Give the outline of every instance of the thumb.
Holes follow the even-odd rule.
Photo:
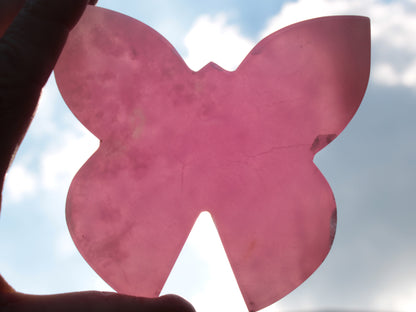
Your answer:
[[[0,39],[12,21],[24,4],[25,0],[0,0]]]
[[[158,311],[181,312],[195,312],[194,308],[189,302],[182,298],[178,296],[174,295],[167,295],[157,298],[157,303],[159,307]]]
[[[87,5],[88,0],[26,0],[24,7],[17,15],[0,40],[0,141],[2,148],[0,155],[0,186],[4,175],[9,163],[22,139],[31,120],[42,88],[46,82],[60,54],[70,30],[80,18]],[[6,8],[7,14],[13,15],[20,5],[12,4],[11,0],[0,0],[1,9]],[[13,0],[17,3],[21,0]]]
[[[80,312],[149,312],[196,312],[191,304],[179,296],[171,295],[164,296],[157,298],[147,298],[127,296],[114,293],[105,293],[92,291],[90,292],[67,293],[63,294],[41,296],[37,295],[29,295],[18,293],[3,295],[3,305],[9,308],[10,311],[19,312],[53,312],[57,311],[64,312],[71,312],[75,311]],[[0,306],[2,304],[0,299]]]
[[[62,49],[69,32],[79,19],[86,7],[88,0],[27,0],[24,6],[0,40],[0,64],[2,71],[0,83],[13,84],[13,87],[20,86],[25,83],[31,83],[43,86],[50,74]]]

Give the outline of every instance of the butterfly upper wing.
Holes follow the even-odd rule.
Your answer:
[[[182,59],[168,41],[150,27],[134,19],[119,13],[96,7],[89,7],[80,21],[71,33],[55,69],[55,73],[59,89],[65,101],[71,110],[82,123],[102,141],[111,137],[128,137],[137,132],[144,121],[142,110],[149,107],[155,111],[154,104],[165,99],[166,85],[170,86],[187,79],[191,72]],[[167,107],[163,106],[160,112]]]
[[[278,122],[282,124],[280,133],[272,133],[281,144],[309,144],[315,153],[326,145],[312,146],[318,136],[328,135],[333,137],[339,134],[352,118],[359,106],[366,90],[370,69],[370,26],[368,18],[357,16],[333,16],[309,20],[289,26],[270,35],[261,41],[250,53],[235,72],[255,91],[256,98],[251,101],[268,104],[267,114],[270,119],[269,123]]]

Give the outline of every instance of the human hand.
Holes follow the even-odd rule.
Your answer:
[[[82,14],[89,0],[66,0],[62,1],[44,0],[0,0],[0,47],[0,142],[1,146],[0,155],[0,177],[3,177],[33,117],[42,87],[46,82],[58,58],[70,30],[76,23]],[[14,18],[14,22],[8,25]]]
[[[121,295],[115,293],[93,292],[79,292],[75,293],[68,293],[64,294],[40,296],[36,295],[29,295],[17,293],[7,294],[0,294],[0,310],[3,312],[91,312],[190,312],[195,311],[191,305],[183,299],[177,296],[172,295],[162,296],[158,298],[144,298]]]
[[[88,4],[95,4],[98,0],[0,0],[0,187],[2,188],[5,173],[33,117],[42,88],[46,82],[58,58],[70,30],[77,22]],[[113,311],[128,312],[132,311],[143,312],[189,312],[194,311],[193,307],[183,299],[177,296],[170,295],[157,298],[140,298],[113,293],[95,292],[81,292],[43,296],[22,294],[13,290],[0,276],[0,310],[5,312],[68,311],[108,312]]]

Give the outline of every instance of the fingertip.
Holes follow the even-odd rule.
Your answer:
[[[8,284],[4,278],[0,275],[0,294],[11,293],[15,293],[15,290]]]
[[[66,0],[62,1],[48,0],[31,0],[26,2],[24,9],[29,15],[37,16],[38,18],[55,23],[64,25],[70,29],[74,26],[81,16],[86,7],[90,0]]]
[[[174,295],[166,295],[154,298],[129,296],[116,293],[94,292],[90,292],[86,293],[80,293],[77,302],[80,303],[80,298],[90,302],[90,306],[94,306],[96,308],[89,311],[98,311],[102,312],[111,311],[136,312],[195,312],[195,310],[191,304],[180,296]]]
[[[63,47],[70,30],[80,18],[90,0],[27,0],[23,8],[16,17],[0,41],[0,47],[2,54],[0,61],[2,66],[3,74],[8,84],[14,87],[23,87],[24,84],[34,86],[39,89],[43,86],[50,74]]]
[[[188,301],[181,297],[176,295],[170,294],[159,297],[157,300],[161,308],[160,312],[161,311],[172,312],[195,312],[195,310],[193,306]]]
[[[0,38],[1,38],[6,30],[23,6],[25,2],[24,0],[14,0],[2,1],[0,0]]]

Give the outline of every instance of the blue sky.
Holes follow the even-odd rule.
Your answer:
[[[412,311],[416,311],[416,228],[413,223],[416,218],[414,194],[416,190],[416,116],[416,0],[391,1],[369,0],[224,1],[216,0],[196,3],[188,0],[172,1],[120,1],[100,0],[99,5],[134,17],[152,26],[170,41],[193,69],[197,70],[211,60],[228,69],[234,69],[254,45],[265,35],[291,23],[314,17],[337,14],[353,14],[370,16],[372,25],[372,69],[367,93],[355,117],[339,137],[315,157],[315,162],[331,185],[338,206],[338,228],[333,248],[321,267],[300,287],[266,311],[304,310],[324,308]],[[97,141],[72,115],[63,102],[52,77],[44,89],[37,114],[7,177],[0,221],[0,269],[2,274],[18,290],[31,293],[43,294],[92,289],[110,290],[85,262],[74,247],[66,227],[64,211],[66,193],[73,175],[98,145]],[[246,311],[244,304],[213,225],[207,215],[203,215],[197,222],[164,288],[164,292],[176,293],[185,297],[195,305],[198,311]]]

